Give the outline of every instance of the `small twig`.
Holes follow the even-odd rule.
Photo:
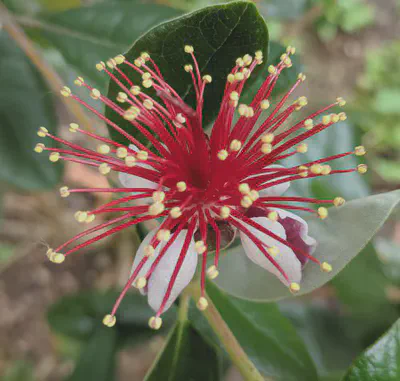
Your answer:
[[[4,29],[17,44],[36,67],[45,79],[53,92],[58,95],[59,98],[68,110],[76,119],[80,125],[88,131],[92,131],[93,122],[91,120],[78,103],[70,99],[61,96],[60,91],[64,84],[62,80],[56,72],[41,56],[36,50],[31,42],[24,32],[14,20],[12,15],[3,4],[0,0],[0,21],[3,25]]]

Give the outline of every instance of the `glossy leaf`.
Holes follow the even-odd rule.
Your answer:
[[[161,380],[170,381],[199,381],[210,380],[217,381],[222,379],[222,358],[214,347],[205,341],[201,335],[195,330],[189,321],[179,321],[170,333],[167,343],[150,370],[146,376],[144,381],[157,381]]]
[[[191,63],[191,57],[184,52],[184,46],[188,44],[194,47],[200,70],[202,74],[208,74],[212,76],[212,82],[206,86],[203,117],[205,126],[213,119],[218,111],[225,85],[227,75],[233,67],[237,58],[247,53],[252,54],[258,50],[263,50],[267,61],[268,32],[264,21],[253,3],[245,1],[236,1],[225,4],[208,7],[162,24],[154,28],[137,40],[125,55],[128,60],[132,61],[144,51],[148,52],[160,68],[165,79],[190,105],[194,106],[195,96],[191,76],[185,72],[183,66],[187,63]],[[107,116],[130,133],[140,136],[129,122],[120,117],[113,110],[107,110]],[[132,68],[121,66],[126,75],[140,85],[140,77]],[[111,82],[108,95],[111,99],[115,99],[120,89],[115,83]],[[114,139],[122,139],[117,133]],[[255,78],[255,73],[250,79]]]
[[[400,376],[400,318],[386,334],[379,339],[376,343],[369,348],[359,357],[355,361],[342,381],[357,381],[361,380],[366,381],[394,381],[399,380]]]
[[[56,126],[53,99],[43,79],[25,55],[3,31],[0,35],[0,126],[0,182],[4,182],[23,189],[36,190],[50,188],[56,185],[60,178],[62,165],[50,163],[46,154],[36,154],[33,149],[40,139],[37,135],[37,131],[40,126],[46,126],[50,132],[54,133]]]
[[[261,303],[242,300],[228,295],[210,282],[207,288],[207,292],[224,320],[231,330],[248,356],[262,374],[275,380],[296,381],[306,380],[310,381],[317,380],[317,375],[315,367],[302,341],[291,324],[280,312],[277,306],[272,303]]]
[[[322,272],[316,264],[309,263],[305,266],[299,294],[304,294],[322,286],[337,274],[356,256],[369,241],[389,216],[400,200],[400,191],[393,191],[351,201],[339,208],[331,208],[328,219],[322,221],[315,218],[309,221],[310,235],[318,240],[318,246],[314,256],[320,260],[330,262],[333,267],[333,271],[329,273]],[[291,296],[290,292],[276,277],[252,263],[244,253],[240,246],[230,251],[222,258],[220,268],[220,275],[217,279],[217,284],[229,293],[244,298],[260,300],[274,300]],[[240,272],[240,282],[236,277]]]
[[[81,351],[81,355],[71,376],[66,379],[69,381],[85,381],[89,380],[104,381],[111,381],[115,380],[115,357],[117,350],[117,342],[118,334],[117,330],[102,326],[98,326],[96,330],[89,340],[87,344]]]

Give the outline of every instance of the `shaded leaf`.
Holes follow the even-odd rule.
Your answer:
[[[331,208],[329,218],[323,221],[315,219],[309,220],[310,235],[318,240],[318,246],[314,256],[320,260],[330,262],[333,267],[333,271],[329,273],[322,272],[316,264],[309,263],[305,266],[299,294],[304,294],[322,286],[342,270],[363,248],[387,219],[400,200],[400,191],[394,191],[351,201],[339,208]],[[229,293],[240,297],[259,300],[275,300],[292,295],[285,286],[274,276],[251,262],[244,253],[240,246],[229,251],[221,260],[220,275],[217,279],[217,284]],[[237,273],[240,273],[240,282],[237,281]]]
[[[146,381],[157,381],[161,380],[170,381],[199,381],[210,380],[217,381],[222,379],[222,358],[214,347],[207,343],[188,321],[178,321],[176,325],[171,332],[165,346],[145,378]]]
[[[237,58],[247,53],[253,54],[256,50],[263,50],[267,61],[268,33],[265,23],[253,3],[245,1],[237,1],[226,4],[208,7],[162,24],[154,28],[137,40],[125,55],[128,60],[133,61],[144,51],[148,52],[160,68],[165,79],[192,107],[195,102],[195,93],[193,88],[191,76],[186,73],[183,68],[184,64],[191,63],[191,57],[184,52],[184,46],[188,44],[194,46],[196,57],[202,74],[208,74],[212,76],[212,83],[206,86],[203,117],[205,126],[216,116],[225,86],[227,75],[233,67]],[[133,127],[131,123],[125,120],[108,108],[106,115],[125,130],[137,137],[142,136]],[[140,76],[132,69],[126,66],[120,66],[129,78],[133,79],[135,84],[140,84]],[[115,83],[111,81],[108,94],[109,98],[115,99],[120,89]],[[123,141],[119,135],[111,131],[114,138]]]
[[[50,163],[46,154],[39,155],[32,150],[41,139],[37,136],[38,127],[44,125],[53,134],[56,127],[53,99],[44,81],[25,55],[4,32],[0,34],[0,160],[1,164],[0,171],[0,182],[4,182],[23,189],[36,190],[50,188],[56,185],[60,178],[62,165]]]

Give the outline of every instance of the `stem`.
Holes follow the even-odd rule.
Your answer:
[[[190,299],[190,295],[187,288],[182,293],[179,300],[178,320],[178,321],[183,322],[187,321],[189,308]]]
[[[246,381],[264,381],[268,380],[272,381],[272,379],[267,379],[262,376],[247,355],[219,313],[212,301],[211,298],[206,295],[208,303],[208,308],[203,313],[209,324],[220,340],[232,361],[238,369],[241,374]],[[200,287],[196,284],[193,284],[188,287],[192,296],[197,301],[201,295]]]
[[[41,56],[36,50],[31,42],[24,32],[14,20],[13,16],[0,0],[0,14],[1,16],[0,23],[3,23],[3,27],[9,35],[24,52],[45,79],[53,92],[56,93],[69,112],[75,117],[80,125],[85,129],[91,132],[93,123],[79,104],[72,100],[61,96],[60,90],[63,86],[63,81],[56,72]]]

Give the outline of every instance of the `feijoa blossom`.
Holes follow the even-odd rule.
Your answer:
[[[129,141],[128,146],[87,131],[72,123],[69,130],[86,135],[98,142],[97,149],[85,148],[52,135],[42,126],[38,136],[52,138],[66,148],[50,148],[41,143],[35,147],[36,152],[49,151],[51,161],[64,160],[87,164],[106,175],[117,171],[122,187],[81,189],[60,188],[61,196],[82,192],[109,192],[118,195],[116,199],[93,210],[76,212],[75,217],[79,222],[92,222],[98,214],[121,212],[121,215],[86,230],[55,249],[49,249],[47,255],[52,262],[61,263],[66,257],[99,240],[146,221],[162,220],[157,228],[149,232],[137,250],[130,277],[110,314],[105,317],[104,324],[114,326],[116,310],[132,284],[147,296],[149,304],[156,314],[148,322],[155,330],[161,326],[161,316],[192,280],[199,266],[202,295],[198,302],[199,310],[207,308],[205,289],[206,275],[212,280],[218,276],[224,226],[239,234],[245,253],[251,261],[274,274],[294,293],[300,289],[303,268],[309,259],[327,272],[331,271],[331,264],[321,263],[312,256],[318,242],[309,235],[307,223],[291,211],[310,213],[324,220],[328,214],[327,205],[341,206],[345,200],[340,197],[328,200],[300,197],[287,197],[283,195],[292,181],[357,171],[363,174],[367,168],[363,163],[356,168],[333,170],[328,162],[353,154],[362,156],[366,151],[360,146],[354,150],[287,168],[278,164],[282,159],[307,152],[306,140],[336,123],[346,119],[345,113],[328,113],[332,108],[345,106],[345,101],[341,98],[284,129],[283,125],[308,103],[304,96],[288,101],[292,94],[306,78],[301,74],[288,92],[271,107],[269,98],[282,71],[292,65],[290,56],[295,52],[290,46],[277,65],[268,67],[268,75],[249,105],[239,101],[245,84],[263,58],[261,51],[238,58],[227,79],[218,115],[209,134],[204,133],[202,109],[208,85],[213,80],[209,74],[202,75],[192,46],[185,46],[184,50],[192,60],[181,69],[191,76],[197,100],[195,108],[190,107],[164,79],[162,72],[148,53],[142,53],[133,63],[120,55],[96,66],[121,88],[116,99],[109,99],[79,77],[75,82],[79,86],[87,88],[91,96],[116,112],[147,138],[151,145],[145,145],[89,105],[65,86],[61,95],[75,99]],[[142,76],[141,84],[136,83],[124,73],[124,68],[133,69]],[[155,90],[155,96],[151,98],[143,88]],[[211,254],[213,265],[206,267]],[[210,241],[215,242],[215,249],[210,250]],[[79,239],[87,239],[82,243],[76,244]]]

